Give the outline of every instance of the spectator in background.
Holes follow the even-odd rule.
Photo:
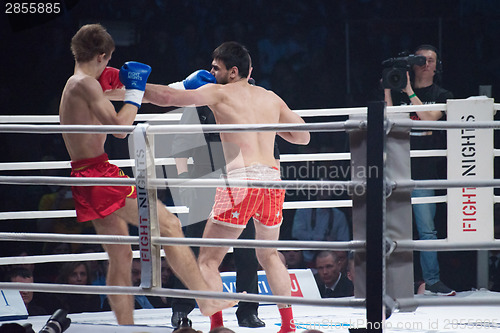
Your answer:
[[[306,263],[305,263],[302,250],[284,250],[280,252],[283,254],[283,255],[285,259],[286,265],[288,269],[306,269],[307,267]]]
[[[3,250],[3,256],[16,257],[25,257],[32,256],[34,251],[29,247],[27,242],[14,242],[12,243],[8,242],[4,244],[6,249]],[[35,264],[23,263],[7,265],[1,265],[0,268],[1,275],[0,277],[1,281],[8,280],[9,272],[13,269],[20,268],[24,268],[30,271],[32,275],[35,269]]]
[[[500,290],[500,251],[496,250],[492,250],[490,251],[489,252],[489,270],[490,286],[489,290],[499,292]]]
[[[349,224],[345,215],[339,208],[326,207],[328,208],[307,208],[297,209],[294,218],[292,229],[292,238],[300,240],[319,241],[347,241],[351,240]],[[305,261],[310,267],[314,259],[314,251],[304,250],[303,255]],[[325,190],[320,190],[316,197],[316,200],[324,200],[331,199],[329,191]]]
[[[355,268],[354,253],[352,250],[350,253],[349,251],[347,262],[347,270],[346,275],[350,281],[354,284],[355,274]]]
[[[35,275],[40,282],[49,283],[55,283],[56,280],[63,264],[60,262],[46,262],[48,263],[38,264],[36,268]],[[42,254],[49,255],[72,254],[71,245],[72,244],[60,242],[49,242],[44,244],[42,251]]]
[[[143,309],[162,308],[171,307],[171,299],[163,296],[157,296],[135,295],[135,309]],[[137,287],[141,285],[141,274],[142,270],[141,263],[140,259],[136,258],[137,259],[133,259],[131,272],[132,276],[132,285]],[[171,272],[169,268],[165,258],[162,258],[161,269],[162,287],[165,288],[172,287],[167,285],[171,276]]]
[[[52,313],[49,312],[35,301],[33,302],[34,292],[30,291],[20,291],[21,296],[25,305],[29,316],[47,315]],[[9,271],[9,278],[10,282],[33,283],[34,281],[32,271],[24,267],[16,267]]]
[[[349,260],[347,251],[334,251],[336,254],[337,255],[337,259],[341,267],[341,272],[345,275],[347,274],[348,264],[348,260]]]
[[[93,294],[58,294],[58,297],[62,305],[62,307],[68,311],[68,313],[97,312],[102,310],[99,295]],[[90,285],[88,264],[85,262],[65,262],[62,266],[58,276],[56,282],[60,284],[81,285]]]
[[[346,297],[354,295],[354,289],[353,284],[341,271],[341,264],[338,259],[337,253],[333,251],[320,251],[315,258],[315,264],[317,271],[315,275],[316,282],[318,286],[319,291],[322,298],[327,298]]]

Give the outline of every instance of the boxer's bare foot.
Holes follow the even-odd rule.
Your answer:
[[[221,310],[235,306],[238,302],[237,300],[229,300],[209,299],[197,299],[197,302],[201,313],[205,316],[210,316],[217,312],[221,311]]]

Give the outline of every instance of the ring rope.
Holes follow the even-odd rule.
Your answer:
[[[190,125],[181,125],[177,124],[171,125],[150,125],[147,129],[147,134],[173,134],[196,133],[217,133],[240,132],[253,132],[257,131],[261,132],[272,131],[270,132],[291,131],[307,131],[312,132],[335,131],[344,131],[348,129],[354,129],[366,127],[366,121],[360,120],[349,120],[341,122],[327,122],[315,123],[293,124],[284,123],[274,124],[247,124],[243,125],[239,124],[224,124]]]
[[[475,187],[500,187],[500,179],[492,179],[484,180],[480,179],[466,180],[447,180],[434,179],[430,180],[399,180],[396,182],[390,182],[393,189],[397,188],[400,189],[445,189],[452,188]]]
[[[27,264],[33,264],[53,262],[92,261],[109,260],[108,252],[94,252],[92,253],[76,253],[66,254],[44,255],[20,256],[4,257],[0,257],[0,265]],[[135,249],[132,253],[134,259],[140,258],[140,251]],[[165,257],[164,249],[160,249],[160,257]]]
[[[19,219],[32,219],[55,218],[61,218],[76,217],[76,210],[47,210],[45,211],[29,211],[7,212],[0,212],[0,220]],[[290,201],[284,203],[283,209],[317,208],[329,208],[348,207],[352,207],[352,200],[327,200],[323,201],[317,200],[315,201]],[[171,213],[178,214],[189,213],[189,208],[185,206],[165,206]],[[428,202],[445,202],[441,200],[436,201],[432,200]]]
[[[123,178],[89,177],[83,178],[67,177],[45,176],[0,176],[0,184],[37,185],[56,185],[79,186],[136,186],[136,178]],[[347,190],[359,186],[364,186],[362,182],[356,181],[288,181],[290,180],[276,181],[244,180],[229,180],[229,184],[234,187],[257,188],[279,188],[292,190],[321,189]],[[227,182],[222,179],[186,179],[182,178],[162,179],[149,179],[149,186],[154,187],[227,187]]]
[[[153,134],[179,134],[202,133],[253,132],[257,131],[261,132],[290,131],[302,131],[317,132],[353,129],[366,127],[366,121],[358,120],[349,120],[342,122],[329,122],[315,123],[293,124],[288,123],[272,124],[220,124],[198,125],[148,125],[148,133]],[[66,133],[106,133],[110,134],[129,133],[133,131],[136,126],[112,125],[30,125],[8,124],[0,124],[0,132],[11,133],[28,133],[43,134]]]
[[[319,306],[330,306],[361,307],[365,307],[365,300],[353,298],[343,299],[336,298],[320,299],[314,299],[299,297],[250,294],[218,292],[210,291],[197,291],[182,289],[172,289],[155,287],[146,289],[139,287],[109,286],[79,285],[39,283],[0,282],[0,289],[8,289],[39,292],[64,293],[93,294],[105,294],[109,295],[128,294],[152,296],[162,296],[182,298],[226,299],[244,301],[292,304],[314,305]]]
[[[96,133],[119,134],[130,133],[134,130],[135,126],[113,125],[27,125],[7,124],[9,125],[0,124],[0,132],[9,133],[32,133],[39,134],[82,133]]]
[[[392,241],[394,251],[462,251],[485,250],[496,250],[500,249],[500,240],[485,241],[470,243],[451,243],[444,239],[437,240],[402,240]],[[109,260],[107,252],[97,252],[95,253],[80,253],[68,254],[46,255],[26,256],[4,257],[0,257],[0,266],[4,265],[21,264],[34,264],[54,262],[84,261],[101,260]],[[279,246],[278,250],[285,250],[294,249],[294,247]],[[140,258],[140,251],[133,251],[133,258]],[[354,248],[361,246],[360,240],[352,244]],[[165,257],[163,249],[161,251],[161,257]],[[344,246],[337,250],[345,250]],[[238,245],[246,245],[238,242]]]
[[[422,120],[400,119],[388,120],[388,123],[394,127],[404,128],[423,129],[437,129],[441,130],[452,129],[500,129],[500,121],[476,121],[472,122],[450,121],[426,121]]]
[[[200,238],[169,237],[152,237],[153,244],[162,245],[181,245],[198,246],[217,247],[222,246],[244,248],[294,248],[312,250],[321,250],[325,249],[338,250],[342,250],[363,249],[365,242],[360,240],[344,241],[292,241],[284,240],[272,241],[268,240],[242,239]],[[131,244],[136,245],[140,243],[140,236],[106,235],[91,235],[69,234],[37,233],[18,233],[0,232],[0,240],[9,241],[15,240],[20,241],[33,241],[56,242],[99,244]]]
[[[478,298],[456,297],[417,297],[413,298],[402,298],[396,300],[396,305],[397,309],[414,308],[418,306],[471,306],[475,305],[479,306],[496,305],[500,305],[500,297],[486,297]]]
[[[0,257],[0,265],[25,264],[33,264],[53,262],[92,261],[108,260],[109,258],[107,252],[95,252],[91,253],[76,253],[66,254],[44,255],[22,256]],[[140,250],[133,250],[133,258],[140,258]],[[160,257],[165,257],[164,249],[160,249]]]
[[[33,176],[0,176],[0,184],[39,185],[97,186],[132,186],[136,185],[135,178],[109,178],[89,177],[85,178],[63,177]],[[230,185],[235,187],[256,188],[279,188],[291,190],[308,190],[315,189],[349,190],[360,186],[365,187],[364,182],[356,181],[287,181],[289,180],[277,181],[239,180],[230,180]],[[393,189],[415,189],[430,188],[437,189],[460,188],[469,186],[478,187],[500,187],[500,179],[480,180],[447,180],[434,179],[430,180],[400,180],[390,183]],[[152,187],[227,187],[227,183],[223,180],[217,179],[176,179],[150,179],[149,184]]]
[[[38,170],[43,169],[67,169],[71,168],[71,161],[44,161],[42,162],[17,162],[0,163],[0,171]],[[300,154],[286,154],[280,155],[280,162],[284,163],[291,162],[300,162],[305,161],[309,162],[314,161],[323,161],[346,160],[350,160],[350,153],[347,152],[343,153],[334,153]],[[130,167],[135,166],[135,159],[122,159],[120,160],[110,160],[110,163],[114,164],[119,167]],[[175,165],[175,158],[155,158],[155,165]],[[187,163],[192,163],[192,158],[190,158]]]
[[[500,240],[495,239],[490,241],[471,242],[463,243],[455,242],[453,243],[449,242],[445,239],[439,239],[437,240],[400,240],[394,241],[396,244],[396,250],[403,251],[413,250],[420,251],[449,251],[482,250],[496,250],[500,249]]]
[[[367,107],[356,107],[354,108],[337,108],[315,109],[310,109],[292,110],[302,117],[335,116],[344,116],[360,114],[367,114]],[[2,115],[0,118],[0,123],[60,123],[59,115]],[[395,106],[387,106],[387,113],[398,113],[396,112],[407,113],[417,111],[446,111],[447,105],[443,103],[439,103],[435,104],[417,105]],[[182,115],[180,112],[167,112],[169,113],[155,114],[138,114],[135,119],[135,121],[179,121]],[[500,104],[494,104],[495,111],[500,109]]]
[[[48,210],[46,211],[29,211],[7,212],[0,212],[0,220],[21,219],[66,218],[71,217],[76,217],[76,210]],[[292,201],[284,202],[283,209],[320,208],[329,208],[352,207],[352,200],[324,200],[326,201],[317,200],[315,201]],[[422,197],[416,197],[412,198],[412,204],[435,203],[442,203],[447,202],[447,195],[442,196]],[[185,206],[165,206],[171,213],[178,214],[182,214],[189,213],[189,208]],[[500,202],[500,196],[495,196],[495,202]]]
[[[14,162],[0,163],[0,171],[40,170],[59,169],[71,169],[71,161],[41,161],[39,162]],[[280,155],[280,163],[299,162],[326,161],[339,161],[350,160],[351,156],[350,152],[345,152],[343,153],[323,153],[301,154],[286,154]],[[447,156],[447,150],[441,149],[437,150],[413,150],[409,153],[411,157],[426,157]],[[110,160],[110,163],[114,164],[119,167],[131,167],[135,166],[135,159],[120,159],[116,160]],[[155,158],[155,165],[175,165],[175,158]],[[500,156],[500,149],[494,149],[494,156]],[[187,164],[192,164],[192,158],[190,158]]]
[[[108,260],[109,258],[106,252],[98,252],[94,253],[74,253],[68,254],[46,255],[27,256],[5,257],[0,257],[0,266],[4,265],[35,264],[41,264],[55,262],[76,262],[85,261],[104,260]],[[139,252],[138,250],[133,252]],[[136,258],[139,258],[138,254]]]

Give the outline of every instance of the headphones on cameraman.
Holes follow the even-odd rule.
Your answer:
[[[437,48],[432,45],[428,44],[422,44],[415,49],[414,53],[421,50],[430,50],[436,53],[437,58],[436,59],[436,67],[435,74],[437,75],[442,74],[443,70],[442,63],[440,55],[440,53]]]

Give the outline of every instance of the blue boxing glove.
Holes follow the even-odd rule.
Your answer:
[[[216,83],[216,79],[211,73],[206,70],[197,70],[187,77],[186,79],[182,81],[169,84],[169,87],[180,90],[193,90],[198,88],[208,83]]]
[[[129,61],[124,64],[120,70],[119,77],[120,80],[126,88],[124,103],[133,104],[139,108],[141,106],[147,80],[149,76],[151,71],[151,67],[145,64],[133,61]]]

